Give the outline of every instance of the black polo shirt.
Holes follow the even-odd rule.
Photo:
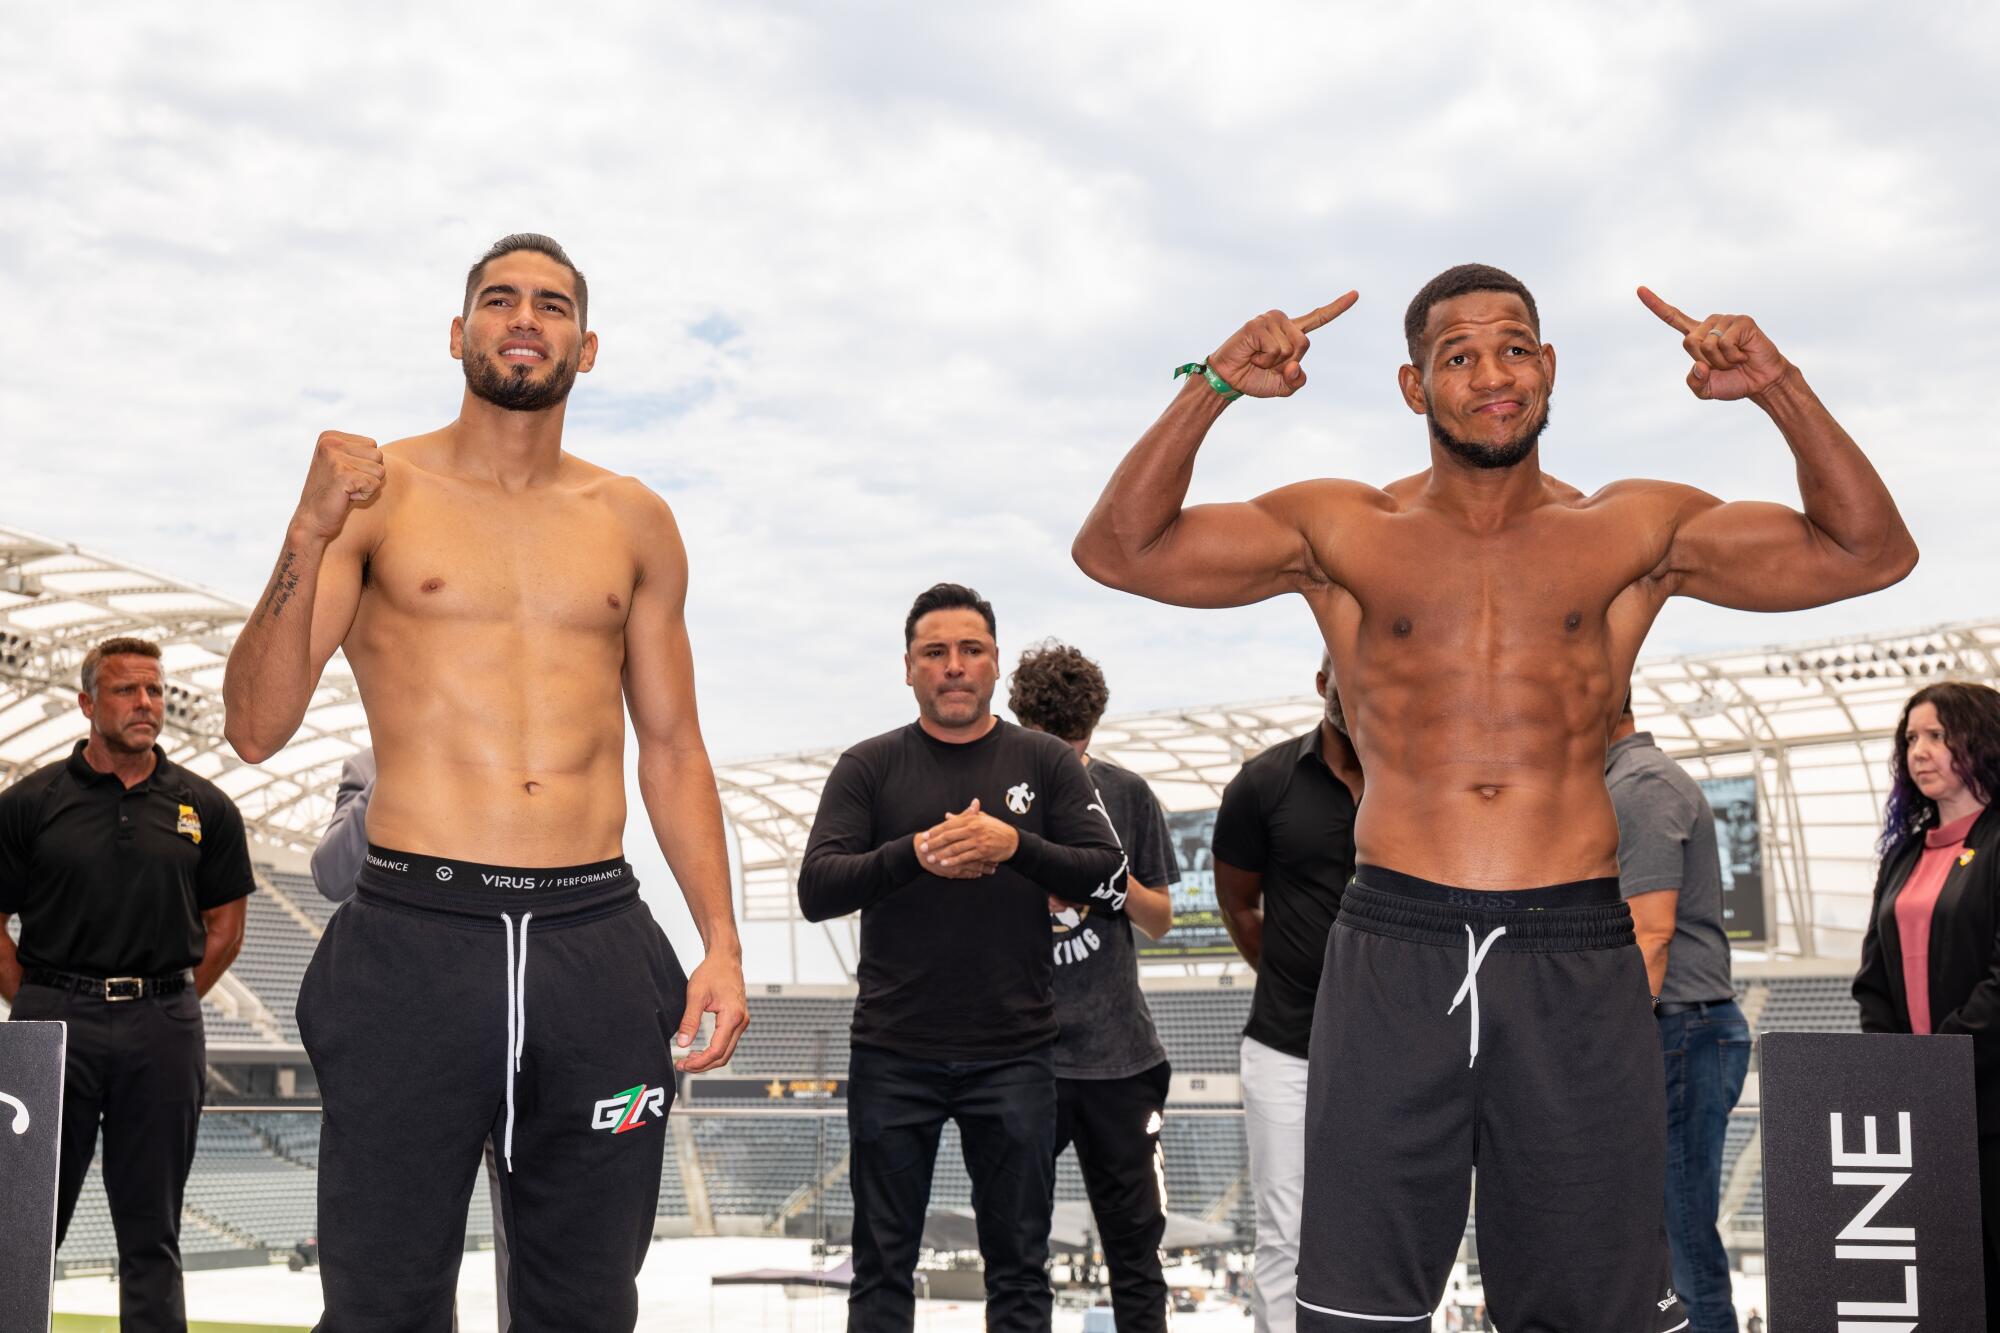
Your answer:
[[[1262,875],[1263,917],[1261,956],[1246,1035],[1282,1053],[1306,1059],[1327,940],[1355,862],[1353,830],[1356,805],[1346,784],[1324,763],[1317,726],[1303,737],[1276,745],[1245,764],[1225,789],[1214,827],[1212,846],[1215,860]]]
[[[156,745],[154,773],[129,791],[115,774],[97,772],[83,759],[84,742],[79,742],[69,759],[40,768],[0,793],[0,913],[20,917],[19,957],[23,966],[102,976],[163,976],[194,967],[204,955],[205,933],[202,913],[244,897],[254,889],[243,821],[233,802],[212,783],[171,762]]]

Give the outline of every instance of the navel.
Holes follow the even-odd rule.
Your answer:
[[[1398,616],[1392,624],[1392,632],[1399,637],[1406,637],[1412,633],[1412,623],[1407,616]]]
[[[1500,788],[1493,786],[1481,786],[1476,789],[1479,795],[1488,800],[1496,799],[1500,792]]]
[[[1572,610],[1564,619],[1564,628],[1568,631],[1573,632],[1579,629],[1582,622],[1581,612]]]
[[[541,789],[541,784],[534,781],[527,781],[523,783],[523,789],[525,793],[531,796],[538,794]]]
[[[444,588],[444,579],[437,577],[432,577],[424,581],[420,586],[423,593],[434,593]]]

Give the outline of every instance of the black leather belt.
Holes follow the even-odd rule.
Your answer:
[[[135,976],[101,977],[39,969],[26,969],[23,974],[23,982],[88,996],[108,1002],[124,1002],[151,996],[164,997],[179,993],[192,984],[192,973],[185,971],[153,978]]]
[[[1701,1002],[1663,1002],[1654,1007],[1657,1016],[1670,1016],[1682,1014],[1702,1012],[1726,1004],[1733,1003],[1733,996],[1731,999]]]

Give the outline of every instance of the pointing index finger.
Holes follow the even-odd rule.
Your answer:
[[[1650,289],[1642,285],[1636,289],[1638,297],[1647,308],[1665,323],[1685,335],[1694,327],[1696,322],[1677,308],[1666,302]]]
[[[1358,291],[1350,291],[1334,301],[1293,320],[1302,332],[1310,333],[1324,326],[1347,311],[1358,299]]]

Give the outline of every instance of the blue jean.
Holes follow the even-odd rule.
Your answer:
[[[1668,1134],[1666,1208],[1674,1284],[1689,1314],[1689,1333],[1737,1333],[1727,1254],[1717,1229],[1723,1153],[1728,1118],[1743,1088],[1753,1041],[1741,1010],[1733,1000],[1657,1018],[1665,1064]]]

